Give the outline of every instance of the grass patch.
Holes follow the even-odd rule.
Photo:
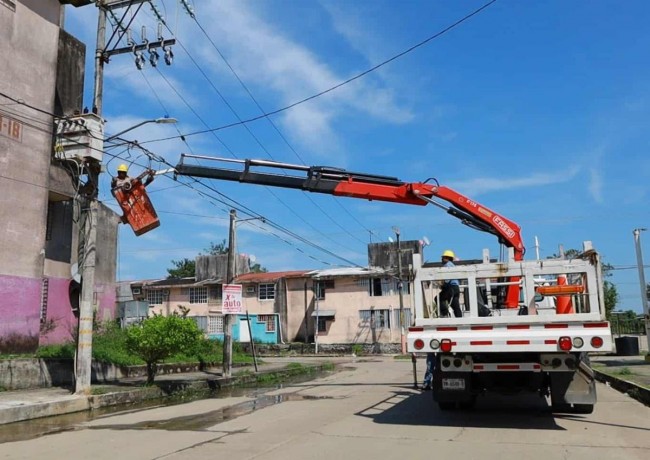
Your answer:
[[[629,368],[625,367],[612,373],[617,375],[626,376],[634,375],[634,374]]]
[[[395,355],[394,358],[396,360],[411,360],[411,355],[409,354],[397,354],[399,355]]]
[[[321,368],[326,371],[331,371],[335,370],[335,366],[334,363],[328,362],[326,362],[321,365]]]
[[[115,388],[110,387],[98,386],[92,386],[90,391],[91,395],[102,395],[115,392]]]

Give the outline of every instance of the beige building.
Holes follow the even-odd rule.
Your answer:
[[[249,273],[238,276],[234,282],[242,285],[243,308],[251,315],[251,330],[256,341],[267,334],[270,342],[271,334],[276,333],[276,342],[314,342],[318,327],[318,343],[323,344],[347,344],[400,343],[400,301],[396,278],[386,271],[379,269],[354,268],[311,270],[260,273]],[[222,287],[219,280],[196,282],[194,278],[183,278],[131,283],[134,299],[147,300],[151,312],[166,315],[189,310],[186,315],[194,318],[209,337],[221,338],[223,334],[223,317],[221,313]],[[405,326],[409,326],[413,302],[409,283],[404,283],[403,299]],[[239,340],[246,336],[244,315],[239,315],[234,323],[233,338]]]

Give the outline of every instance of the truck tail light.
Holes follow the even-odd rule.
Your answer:
[[[434,339],[430,341],[430,346],[433,350],[437,350],[440,346],[440,341],[436,339]]]
[[[573,337],[573,347],[576,348],[580,348],[584,345],[584,341],[583,339],[579,337],[575,337],[574,339]]]
[[[416,339],[414,342],[414,346],[416,350],[420,350],[424,348],[424,343],[422,339]]]
[[[559,348],[563,351],[570,351],[572,347],[572,341],[570,337],[560,337],[559,342]]]
[[[441,351],[446,353],[451,352],[453,344],[451,340],[449,339],[443,339],[440,343],[440,347]]]
[[[603,339],[600,337],[596,336],[591,339],[591,345],[595,348],[599,348],[603,346]]]

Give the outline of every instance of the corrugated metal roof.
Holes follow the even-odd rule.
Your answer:
[[[307,273],[306,275],[315,278],[341,277],[346,276],[383,276],[390,273],[388,271],[378,268],[356,267],[345,267],[341,268],[337,268],[320,270],[315,270]]]
[[[258,282],[275,281],[284,278],[297,278],[305,276],[305,274],[309,272],[309,270],[295,270],[293,271],[272,272],[260,273],[247,273],[239,276],[233,280],[237,283],[254,282],[260,283]]]

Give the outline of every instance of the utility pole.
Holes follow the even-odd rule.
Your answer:
[[[315,333],[314,337],[315,341],[315,354],[318,354],[319,342],[318,344],[319,326],[319,296],[321,287],[320,286],[320,281],[317,277],[314,282],[315,307],[316,312],[315,325]]]
[[[642,304],[644,316],[644,321],[646,333],[647,344],[650,350],[650,315],[646,281],[645,281],[643,261],[640,238],[640,232],[647,230],[644,228],[637,228],[633,232],[635,243],[637,261],[638,269]],[[646,355],[646,360],[648,360],[650,356],[650,352]]]
[[[85,201],[82,211],[83,245],[81,271],[82,284],[79,313],[76,365],[75,394],[86,394],[90,393],[92,362],[93,319],[95,296],[94,286],[95,282],[96,246],[97,224],[99,204],[97,200],[100,166],[99,161],[88,159],[86,165],[89,182],[95,186]],[[95,63],[93,111],[101,118],[103,92],[103,79],[104,61],[103,50],[105,46],[106,11],[99,7]]]
[[[227,266],[226,284],[230,284],[235,277],[236,269],[236,260],[235,256],[236,248],[236,210],[230,209],[230,216],[229,240]],[[232,361],[232,315],[228,314],[224,316],[224,333],[223,356],[223,377],[231,377]]]
[[[398,267],[398,286],[399,302],[400,324],[400,335],[401,353],[405,354],[407,350],[406,343],[405,327],[405,323],[403,303],[403,290],[402,267],[402,256],[400,240],[400,229],[397,227],[392,227],[396,235],[397,247],[397,253],[398,259],[397,263]]]

